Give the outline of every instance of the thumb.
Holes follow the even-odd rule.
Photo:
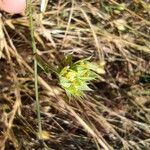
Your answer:
[[[26,0],[0,0],[0,9],[6,12],[13,14],[23,13],[25,11],[26,7]]]

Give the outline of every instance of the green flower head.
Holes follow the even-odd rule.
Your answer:
[[[104,73],[104,64],[102,65],[97,65],[99,64],[89,62],[88,59],[84,59],[79,61],[78,61],[61,69],[59,75],[60,84],[62,88],[66,91],[67,95],[71,96],[70,95],[79,97],[83,95],[84,91],[92,91],[92,89],[90,89],[88,85],[91,80],[94,80],[100,76],[97,74],[101,74]]]

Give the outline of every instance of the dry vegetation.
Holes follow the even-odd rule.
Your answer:
[[[0,149],[11,150],[15,149],[26,150],[36,149],[37,150],[49,149],[62,150],[128,150],[150,150],[150,52],[150,0],[66,0],[49,0],[42,15],[40,12],[40,1],[33,1],[34,12],[33,15],[35,31],[35,38],[39,55],[48,63],[56,67],[60,65],[63,58],[66,54],[73,52],[74,61],[92,56],[92,61],[106,61],[105,72],[102,82],[98,80],[92,82],[91,87],[94,91],[85,93],[85,95],[82,99],[72,98],[70,101],[61,87],[59,85],[58,80],[54,75],[46,76],[39,67],[39,91],[42,123],[42,127],[44,131],[44,138],[45,146],[37,137],[38,127],[35,103],[33,68],[33,57],[29,27],[28,12],[23,16],[17,15],[11,16],[3,12],[0,18]]]

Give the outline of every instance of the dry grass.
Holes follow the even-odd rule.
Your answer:
[[[73,52],[74,59],[77,60],[91,56],[94,61],[100,61],[105,60],[106,64],[106,73],[103,77],[103,81],[93,81],[92,86],[94,92],[86,93],[84,98],[68,100],[64,92],[60,87],[56,78],[52,76],[48,77],[39,69],[39,78],[40,87],[39,89],[43,130],[50,134],[44,138],[47,146],[57,150],[92,150],[99,149],[109,150],[113,149],[118,150],[148,150],[150,146],[150,81],[140,81],[146,79],[141,75],[146,74],[150,77],[150,14],[149,9],[150,5],[148,0],[135,1],[135,0],[124,3],[126,7],[120,9],[120,1],[110,0],[111,1],[101,0],[84,0],[80,1],[76,0],[67,1],[63,0],[49,1],[42,9],[43,13],[40,12],[40,2],[36,1],[33,2],[34,10],[34,15],[35,37],[38,50],[38,54],[50,64],[56,67],[60,64],[63,57],[67,54]],[[33,70],[33,57],[30,36],[28,18],[28,12],[22,16],[13,16],[3,13],[0,19],[0,115],[0,149],[5,150],[16,149],[26,150],[35,149],[46,149],[36,137],[38,128],[35,104]],[[123,31],[118,29],[123,27]]]

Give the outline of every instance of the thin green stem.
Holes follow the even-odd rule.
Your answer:
[[[38,63],[36,58],[34,55],[34,76],[35,82],[34,80],[35,88],[35,93],[36,101],[36,105],[38,120],[38,126],[39,138],[42,139],[42,127],[41,120],[40,107],[39,98],[38,83],[38,72],[37,74]],[[34,30],[33,19],[33,15],[32,0],[29,0],[29,8],[28,6],[29,12],[29,24],[31,37],[32,47],[33,53],[36,54],[37,52],[37,51],[34,35]]]

